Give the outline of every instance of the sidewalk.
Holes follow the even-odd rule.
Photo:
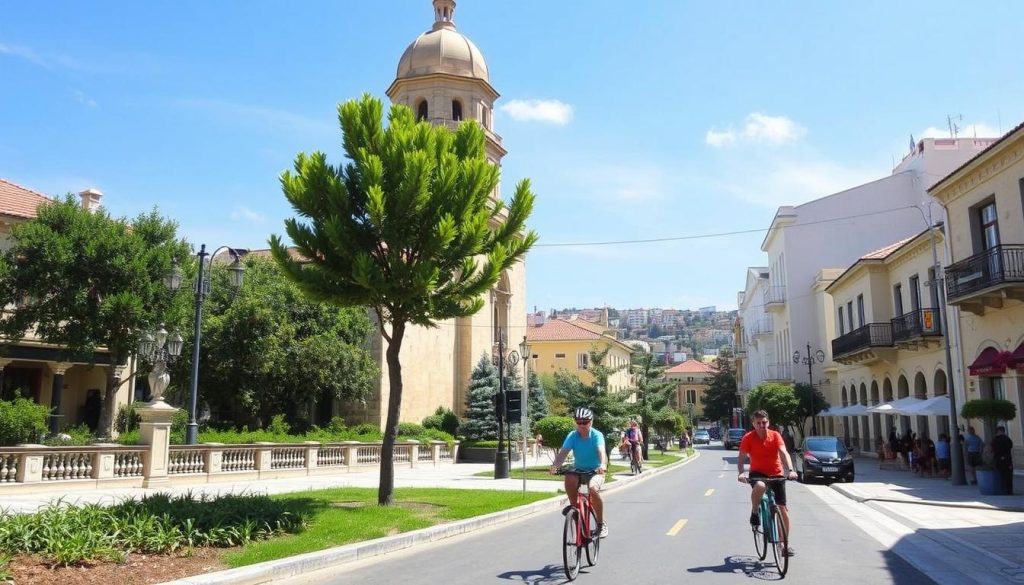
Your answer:
[[[920,477],[908,471],[880,470],[874,458],[857,458],[857,481],[849,484],[837,483],[830,485],[833,490],[853,500],[869,506],[913,530],[916,535],[934,541],[940,551],[948,551],[947,561],[964,567],[962,561],[977,562],[979,572],[976,576],[980,582],[1024,582],[1024,495],[996,496],[982,496],[976,485],[953,486],[948,479]]]
[[[359,487],[378,488],[380,476],[379,468],[374,466],[356,472],[267,480],[207,483],[148,489],[144,488],[122,488],[118,489],[28,493],[0,496],[0,508],[19,513],[31,513],[46,505],[59,501],[69,504],[78,505],[90,503],[112,505],[129,498],[139,498],[156,493],[181,494],[188,493],[214,496],[222,494],[273,494],[347,487]],[[523,489],[523,479],[508,479],[496,480],[486,477],[476,477],[477,473],[494,470],[494,464],[458,463],[427,467],[395,467],[395,487],[427,487],[514,491]],[[526,480],[526,491],[555,492],[563,484],[554,481]]]

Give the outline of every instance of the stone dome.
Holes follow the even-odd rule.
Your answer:
[[[420,35],[404,52],[399,62],[396,75],[396,79],[405,79],[430,74],[443,73],[464,77],[476,78],[489,82],[488,70],[482,54],[476,46],[466,37],[457,31],[454,24],[455,0],[433,0],[435,19],[432,29]]]

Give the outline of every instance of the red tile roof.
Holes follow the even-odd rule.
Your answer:
[[[916,238],[919,234],[914,235],[898,241],[894,243],[864,255],[860,259],[864,260],[871,259],[884,259],[908,242]]]
[[[703,362],[692,359],[689,359],[668,369],[663,373],[686,373],[713,374],[716,372],[715,368]]]
[[[559,319],[548,319],[542,325],[527,327],[527,341],[558,341],[599,340],[604,336],[585,327],[574,321]]]
[[[5,215],[29,219],[37,217],[37,209],[41,204],[51,202],[51,198],[1,178],[0,177],[0,215]]]

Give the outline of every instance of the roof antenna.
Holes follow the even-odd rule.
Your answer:
[[[947,122],[951,138],[957,138],[960,128],[953,120],[962,121],[962,115],[959,114],[955,116],[947,115]]]

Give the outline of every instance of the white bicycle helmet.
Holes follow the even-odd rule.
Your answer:
[[[580,407],[576,409],[574,414],[574,418],[578,420],[593,420],[594,416],[592,411],[588,408],[584,407]]]

